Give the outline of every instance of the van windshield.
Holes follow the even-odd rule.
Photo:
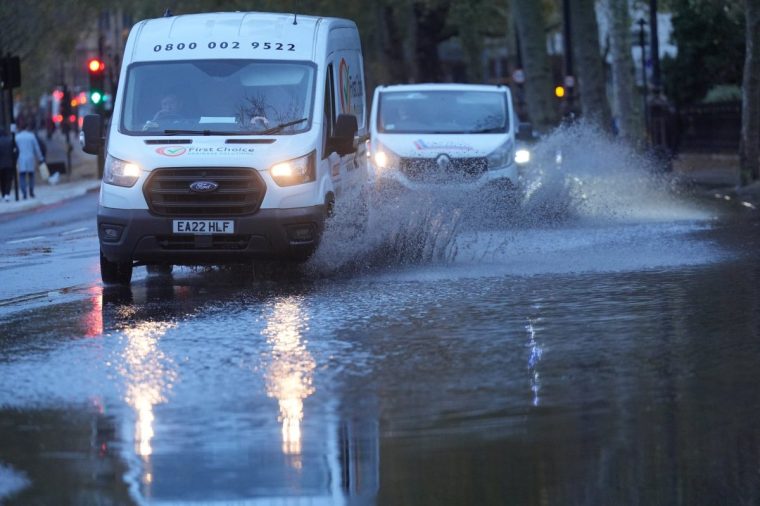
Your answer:
[[[125,133],[136,135],[169,135],[184,134],[213,135],[258,134],[275,135],[292,134],[308,130],[311,125],[315,67],[311,63],[265,62],[245,60],[195,60],[191,61],[166,61],[134,64],[128,69],[121,129]]]
[[[500,133],[509,131],[509,117],[506,93],[497,91],[435,90],[434,91],[394,92],[384,92],[380,94],[377,118],[378,131],[386,133],[439,133],[443,134],[476,133]]]

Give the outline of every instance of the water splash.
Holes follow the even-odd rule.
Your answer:
[[[521,210],[520,220],[535,225],[547,225],[572,219],[596,222],[622,222],[704,220],[712,217],[709,213],[682,198],[682,191],[677,180],[668,176],[659,160],[643,153],[621,139],[613,137],[591,124],[580,122],[560,127],[533,148],[533,162],[524,175],[526,194]]]
[[[23,473],[3,464],[0,461],[0,500],[12,496],[30,485],[30,482],[27,476]]]
[[[328,224],[322,244],[308,266],[316,273],[327,274],[414,265],[486,264],[524,261],[520,248],[547,255],[548,261],[561,263],[567,251],[596,251],[612,243],[617,251],[628,251],[633,246],[655,242],[672,242],[673,237],[704,228],[704,223],[715,216],[682,196],[676,183],[658,165],[658,161],[583,121],[560,127],[532,147],[532,163],[521,173],[522,187],[516,194],[497,186],[469,189],[459,181],[427,186],[412,191],[395,188],[373,188],[368,208],[360,197],[338,209]],[[643,265],[660,254],[649,247],[646,252],[650,257]],[[643,264],[632,259],[624,269]],[[601,263],[615,270],[614,259]]]
[[[368,269],[381,267],[440,262],[446,262],[455,256],[454,241],[460,231],[463,212],[461,193],[455,198],[453,188],[441,188],[439,192],[428,189],[412,192],[399,191],[393,188],[375,188],[372,192],[367,209],[363,208],[361,199],[352,199],[342,208],[336,209],[336,216],[328,221],[321,245],[309,263],[312,268],[321,272]]]

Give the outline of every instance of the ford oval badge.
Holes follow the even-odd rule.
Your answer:
[[[218,189],[219,185],[217,183],[210,181],[196,181],[190,184],[190,190],[194,192],[203,193],[212,192]]]

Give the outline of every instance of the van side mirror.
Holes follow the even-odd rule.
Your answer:
[[[342,156],[356,152],[356,148],[354,145],[354,140],[358,130],[358,122],[356,116],[348,114],[340,114],[337,119],[335,127],[335,135],[329,139],[329,149]]]
[[[522,122],[518,124],[518,127],[516,133],[516,139],[520,141],[529,142],[535,141],[534,132],[533,133],[532,123]]]
[[[103,121],[100,115],[95,114],[85,116],[80,134],[80,143],[82,148],[85,153],[97,155],[102,148],[104,143],[103,134]]]

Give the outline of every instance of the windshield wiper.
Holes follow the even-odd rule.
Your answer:
[[[167,135],[202,135],[206,136],[215,135],[250,135],[255,134],[258,132],[242,131],[226,131],[208,130],[174,129],[167,129],[162,132]]]
[[[283,123],[268,129],[258,132],[258,134],[263,135],[267,135],[276,133],[286,128],[303,122],[308,120],[308,118],[300,118],[302,119],[295,120],[288,122]]]
[[[308,120],[308,118],[302,118],[300,119],[283,123],[268,129],[257,131],[221,131],[204,129],[206,130],[180,129],[167,129],[163,130],[163,134],[168,135],[201,135],[205,136],[216,135],[267,135],[279,132],[283,129],[303,122]]]
[[[466,133],[478,134],[481,133],[500,133],[504,132],[504,127],[486,127],[488,128],[483,128],[472,130]]]

